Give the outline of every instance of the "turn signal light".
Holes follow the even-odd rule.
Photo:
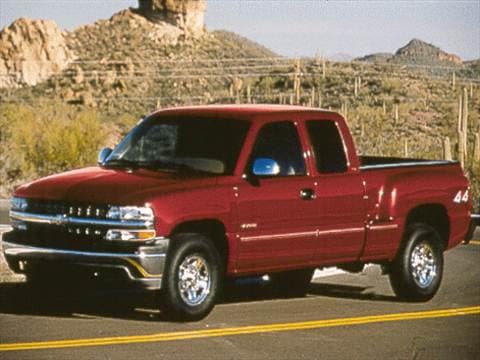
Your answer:
[[[155,230],[138,230],[116,229],[111,229],[107,231],[105,238],[106,240],[115,241],[144,241],[152,239],[156,236]]]

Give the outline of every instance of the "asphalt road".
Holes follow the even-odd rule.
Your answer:
[[[194,323],[168,323],[155,308],[155,298],[137,294],[128,294],[98,289],[75,288],[62,290],[44,289],[37,291],[28,290],[24,283],[0,283],[0,359],[72,359],[77,358],[100,359],[284,359],[364,359],[368,358],[419,359],[480,359],[480,240],[466,246],[460,246],[446,254],[446,267],[442,287],[434,299],[426,303],[413,303],[399,302],[393,295],[386,277],[381,275],[379,267],[370,267],[361,274],[342,274],[315,279],[306,298],[277,298],[265,284],[238,284],[230,287],[211,315],[202,321]]]

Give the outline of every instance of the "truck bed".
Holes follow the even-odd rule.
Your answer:
[[[400,167],[407,167],[429,165],[449,165],[458,163],[457,161],[441,160],[432,160],[424,159],[406,158],[392,157],[372,156],[367,156],[359,156],[360,162],[361,164],[360,169],[365,170]]]

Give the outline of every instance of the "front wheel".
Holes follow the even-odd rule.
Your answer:
[[[397,296],[404,299],[416,301],[425,301],[430,299],[435,295],[439,288],[442,279],[443,271],[443,253],[440,237],[434,228],[426,224],[416,223],[409,226],[406,231],[403,245],[394,261],[391,265],[389,275],[391,284],[394,291]]]
[[[173,237],[172,246],[163,280],[161,306],[162,310],[167,318],[189,321],[199,320],[208,315],[213,308],[218,294],[221,274],[221,264],[218,252],[212,242],[205,236],[198,234],[180,234]]]

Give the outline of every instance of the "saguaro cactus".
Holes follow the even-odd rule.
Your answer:
[[[480,162],[480,131],[476,134],[475,135],[474,142],[474,146],[473,159],[476,163]]]
[[[361,77],[359,76],[357,77],[355,77],[354,88],[354,97],[357,97],[361,87]]]
[[[448,136],[444,138],[443,143],[443,158],[446,160],[452,160],[451,146],[450,139]]]
[[[296,104],[300,104],[301,92],[301,78],[300,80],[301,74],[301,64],[300,59],[296,59],[295,61],[294,68],[294,80],[293,84],[294,88],[295,102]]]
[[[340,113],[346,118],[347,118],[348,114],[348,104],[346,102],[342,102]]]
[[[311,89],[311,93],[310,104],[311,107],[315,106],[315,88],[314,85]]]
[[[458,104],[459,111],[457,127],[458,141],[458,145],[457,150],[458,154],[458,158],[463,168],[467,160],[468,151],[468,92],[467,88],[464,88],[463,95],[459,97],[459,106]]]

